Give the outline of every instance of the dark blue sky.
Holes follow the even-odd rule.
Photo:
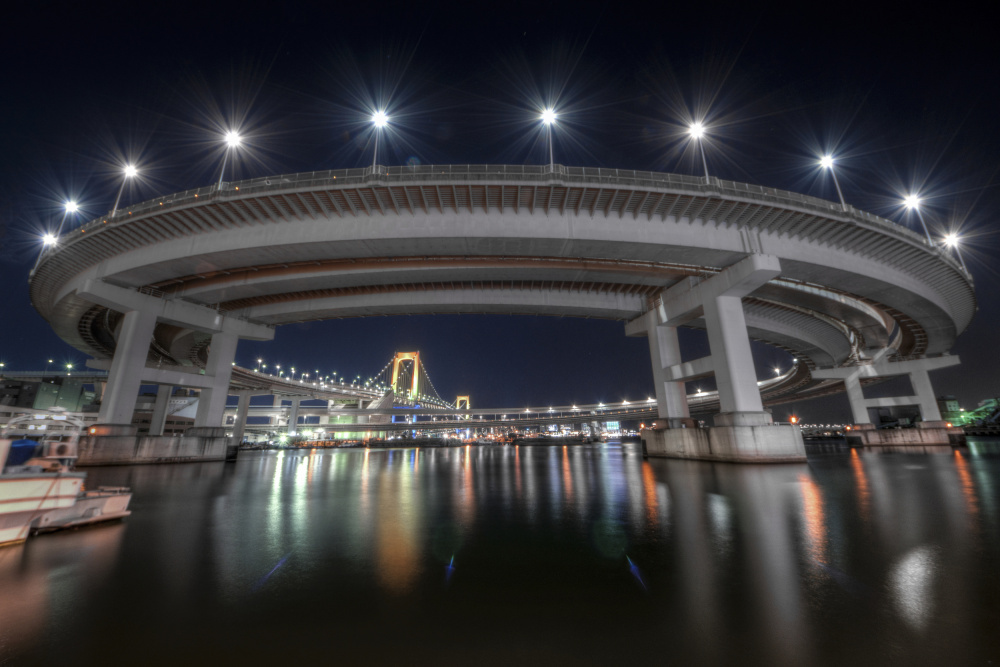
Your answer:
[[[0,357],[10,369],[38,369],[50,358],[82,364],[85,356],[62,343],[29,305],[26,277],[37,250],[37,234],[57,218],[59,201],[72,195],[92,217],[110,209],[118,186],[117,165],[126,156],[139,162],[144,179],[124,196],[132,201],[213,182],[220,166],[219,130],[238,122],[250,148],[233,168],[235,177],[368,165],[373,154],[367,121],[370,105],[386,104],[394,120],[381,163],[538,163],[546,160],[534,118],[538,104],[556,102],[561,114],[554,148],[557,163],[698,173],[699,166],[677,132],[689,115],[705,113],[713,130],[708,167],[721,177],[837,198],[833,188],[813,166],[816,153],[837,151],[845,198],[858,207],[899,220],[895,193],[918,187],[926,194],[928,223],[938,231],[958,224],[969,237],[966,258],[977,281],[981,312],[953,349],[968,363],[933,375],[938,392],[957,394],[967,406],[1000,392],[994,339],[1000,315],[995,299],[1000,136],[996,122],[999,49],[991,24],[970,11],[923,12],[827,3],[793,10],[762,5],[660,6],[653,14],[615,3],[323,3],[105,4],[21,3],[6,14],[0,75],[0,275],[5,285]],[[240,363],[262,356],[277,363],[366,375],[378,371],[396,350],[419,349],[442,396],[469,393],[477,405],[610,400],[648,396],[651,377],[645,340],[624,338],[622,323],[542,318],[446,316],[349,320],[282,327],[270,345],[240,343]],[[797,408],[823,419],[845,409],[846,401]],[[782,353],[757,346],[761,370],[788,359]]]

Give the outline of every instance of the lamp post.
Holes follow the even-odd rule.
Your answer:
[[[705,174],[706,183],[709,183],[709,173],[707,165],[707,161],[704,149],[703,140],[706,130],[702,122],[698,121],[691,124],[688,129],[688,133],[693,141],[697,142],[702,160]]]
[[[124,175],[121,186],[117,195],[110,217],[114,218],[116,214],[124,188],[128,180],[137,176],[138,172],[137,168],[133,165],[126,165],[123,171]]]
[[[910,194],[903,198],[903,204],[907,209],[915,211],[925,233],[926,239],[929,245],[934,245],[930,235],[921,211],[921,198],[915,194]]]
[[[953,249],[958,257],[962,267],[966,274],[968,275],[969,273],[962,254],[960,248],[961,239],[957,233],[951,232],[944,237],[943,241],[945,246]]]
[[[832,176],[841,204],[842,210],[847,211],[847,206],[834,169],[835,159],[830,155],[825,155],[821,157],[819,165],[823,168],[829,170]]]
[[[49,247],[57,245],[59,239],[67,217],[72,213],[76,213],[79,209],[78,205],[75,201],[69,200],[64,203],[64,212],[56,232],[54,234],[50,232],[43,235],[41,239],[43,245],[41,250],[31,271],[31,275],[36,271],[44,254]]]
[[[557,119],[557,114],[553,108],[545,108],[542,112],[539,118],[546,128],[548,149],[550,160],[550,171],[554,171],[554,157],[553,144],[552,127]]]
[[[229,130],[224,137],[226,148],[220,172],[220,176],[217,189],[221,189],[227,160],[231,151],[237,148],[241,142],[241,138],[238,132],[234,130]]]
[[[384,110],[378,110],[371,116],[371,120],[375,128],[375,141],[373,159],[373,172],[374,174],[377,163],[377,155],[379,139],[382,130],[388,123],[389,119]]]

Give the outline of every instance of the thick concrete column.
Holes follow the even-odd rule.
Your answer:
[[[157,319],[155,313],[136,310],[126,312],[109,373],[107,386],[98,417],[99,424],[131,424],[150,344]]]
[[[289,436],[296,435],[297,433],[297,422],[300,403],[303,397],[292,397],[291,401],[291,405],[289,413],[288,427],[287,432]]]
[[[849,403],[851,408],[853,421],[854,424],[870,424],[871,421],[859,379],[857,375],[851,375],[844,378],[844,383]]]
[[[205,372],[206,376],[214,378],[213,387],[202,389],[194,424],[195,427],[222,427],[223,416],[226,405],[233,362],[238,341],[238,336],[232,333],[220,332],[212,336]]]
[[[931,384],[927,370],[916,370],[909,374],[911,384],[918,401],[922,418],[924,422],[936,422],[942,420],[939,407]]]
[[[168,413],[169,404],[173,391],[173,386],[167,385],[159,385],[152,415],[149,430],[149,435],[163,435],[166,420]]]
[[[249,408],[251,393],[249,390],[243,390],[238,393],[239,399],[238,405],[233,427],[233,436],[232,443],[238,445],[241,443],[244,435]]]
[[[722,296],[707,300],[704,304],[704,314],[720,400],[721,413],[763,413],[763,405],[758,387],[741,298],[737,296]]]
[[[668,419],[671,427],[680,427],[679,420],[690,417],[684,382],[668,381],[664,368],[681,363],[680,349],[676,327],[657,326],[655,319],[650,319],[647,331],[647,335],[653,369],[653,374],[659,418]]]

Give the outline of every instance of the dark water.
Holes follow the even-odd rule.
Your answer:
[[[35,538],[22,547],[0,550],[0,663],[5,664],[390,664],[732,664],[1000,664],[1000,457],[984,446],[911,455],[815,449],[808,463],[767,467],[642,459],[635,445],[592,446],[245,453],[237,464],[198,464],[90,469],[90,484],[128,484],[134,488],[133,516],[122,524]]]

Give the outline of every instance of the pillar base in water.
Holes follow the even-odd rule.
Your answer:
[[[798,425],[758,425],[717,426],[705,428],[689,428],[658,430],[641,430],[641,437],[647,454],[652,457],[660,457],[743,463],[804,462],[806,458],[803,440]]]

